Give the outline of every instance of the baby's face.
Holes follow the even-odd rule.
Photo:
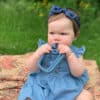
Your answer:
[[[74,33],[72,21],[67,18],[61,18],[61,19],[51,22],[48,24],[48,43],[51,45],[55,43],[68,45],[69,47],[71,45],[73,40],[74,40]]]

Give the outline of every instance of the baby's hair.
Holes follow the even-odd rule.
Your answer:
[[[53,15],[48,18],[48,24],[54,21],[58,20],[62,18],[67,18],[71,20],[73,25],[73,29],[75,34],[75,37],[78,37],[80,32],[79,30],[79,26],[78,28],[76,21],[75,23],[75,20],[73,20],[68,17],[62,12],[63,13],[55,14]],[[78,12],[77,12],[71,8],[66,8],[68,9],[75,13],[75,15],[76,13],[78,17],[79,16]]]

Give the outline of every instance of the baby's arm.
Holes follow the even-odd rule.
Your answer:
[[[83,58],[82,56],[78,58],[74,53],[74,51],[73,53],[69,46],[67,46],[62,44],[58,46],[59,53],[63,54],[64,53],[65,53],[67,58],[70,69],[71,72],[73,76],[74,76],[78,77],[82,75],[85,69],[84,67]]]
[[[78,58],[76,56],[74,53],[72,53],[68,56],[67,57],[67,58],[71,72],[74,76],[78,77],[82,75],[85,69],[84,67],[83,58],[82,56]]]
[[[49,44],[45,44],[41,46],[37,49],[37,50],[30,55],[26,62],[27,63],[27,67],[28,65],[33,71],[37,71],[38,70],[37,63],[40,57],[45,53],[49,53],[51,50],[51,46]]]

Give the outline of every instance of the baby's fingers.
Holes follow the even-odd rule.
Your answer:
[[[52,49],[50,45],[48,43],[47,46],[45,49],[47,52],[48,54],[51,50],[52,52]]]

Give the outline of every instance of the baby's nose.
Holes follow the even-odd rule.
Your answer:
[[[58,34],[57,33],[54,37],[55,42],[56,41],[59,41],[60,38]]]

